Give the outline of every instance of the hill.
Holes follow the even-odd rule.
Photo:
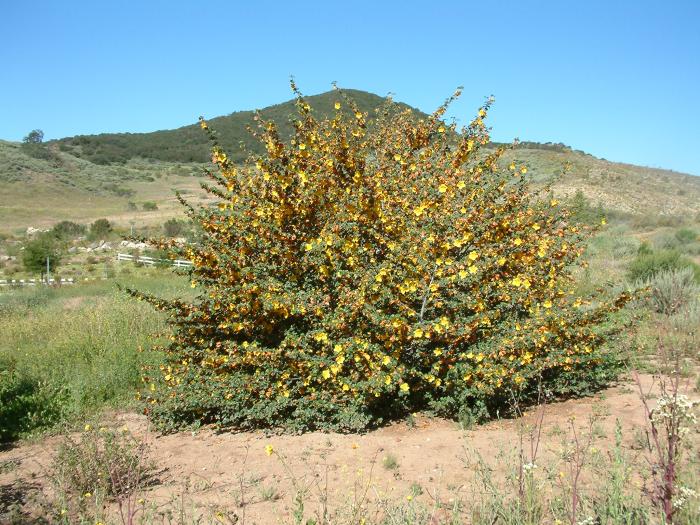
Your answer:
[[[134,158],[147,158],[171,162],[205,162],[209,159],[210,145],[207,138],[196,123],[173,130],[166,130],[147,133],[118,133],[80,136],[65,138],[54,142],[60,150],[101,165],[117,163],[125,163]],[[212,129],[216,130],[221,146],[225,148],[234,161],[242,161],[246,156],[245,150],[256,152],[260,152],[260,145],[247,130],[248,126],[254,125],[255,111],[241,111],[207,120]],[[295,113],[295,100],[285,102],[265,108],[260,111],[262,118],[276,122],[283,137],[289,137],[293,129],[288,117]],[[351,97],[362,112],[371,112],[382,104],[386,99],[371,93],[351,89],[342,91],[347,96]],[[307,97],[307,101],[319,116],[327,116],[333,111],[334,103],[341,98],[335,90],[321,94]],[[344,110],[349,110],[345,105]]]
[[[172,130],[133,134],[124,133],[74,137],[31,146],[0,140],[0,233],[18,233],[29,226],[42,227],[63,220],[87,222],[103,216],[122,224],[133,222],[139,225],[161,224],[167,218],[183,214],[174,193],[180,191],[192,199],[207,199],[199,187],[204,166],[208,159],[209,146],[206,136],[196,124]],[[700,216],[700,177],[664,170],[610,162],[560,144],[525,143],[506,153],[506,162],[513,160],[527,165],[536,182],[543,184],[569,164],[569,172],[554,185],[554,192],[563,197],[570,197],[580,190],[592,204],[624,213],[692,217]],[[210,119],[210,126],[217,132],[221,144],[235,158],[242,159],[241,143],[254,152],[257,146],[245,127],[253,122],[254,111],[245,111]],[[289,117],[294,111],[294,101],[290,101],[260,110],[262,115],[277,122],[284,137],[292,133]],[[371,112],[384,101],[383,97],[356,90],[345,90],[362,110]],[[322,116],[330,112],[339,95],[329,92],[307,98],[315,111]],[[158,210],[154,211],[143,210],[143,203],[156,202]]]

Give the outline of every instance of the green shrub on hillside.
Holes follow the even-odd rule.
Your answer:
[[[65,220],[67,221],[62,221],[54,225],[51,231],[53,235],[60,239],[65,240],[73,239],[86,234],[87,229],[85,225]]]
[[[688,268],[694,273],[696,279],[700,279],[700,267],[691,260],[684,256],[677,250],[664,249],[660,250],[652,250],[648,244],[642,244],[637,256],[630,264],[627,273],[627,279],[631,282],[644,281],[648,281],[654,278],[658,273],[685,269]]]
[[[682,244],[688,244],[696,241],[700,238],[696,231],[689,228],[681,228],[675,232],[675,238]]]
[[[91,241],[92,240],[102,239],[108,236],[112,231],[112,225],[109,220],[104,218],[94,221],[90,226],[88,237]]]

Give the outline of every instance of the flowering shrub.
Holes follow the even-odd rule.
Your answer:
[[[220,199],[217,207],[192,208],[182,201],[202,233],[200,242],[182,247],[164,240],[156,244],[192,261],[191,284],[202,292],[194,302],[162,300],[136,291],[130,292],[169,313],[173,331],[163,366],[145,371],[143,396],[149,415],[164,429],[205,422],[238,428],[281,427],[288,429],[361,429],[421,408],[443,415],[486,415],[517,390],[526,392],[542,383],[555,394],[579,394],[609,379],[615,359],[605,350],[607,318],[627,300],[623,296],[613,304],[593,303],[573,296],[570,272],[590,231],[573,223],[555,199],[529,189],[526,166],[501,163],[502,148],[484,151],[490,135],[484,121],[491,105],[490,99],[461,132],[442,118],[458,91],[430,116],[420,116],[389,101],[370,117],[340,92],[330,116],[319,120],[293,84],[298,108],[292,139],[283,141],[274,123],[257,117],[257,128],[250,131],[265,145],[266,154],[234,166],[203,119],[200,126],[213,138],[212,160],[217,167],[206,190]]]

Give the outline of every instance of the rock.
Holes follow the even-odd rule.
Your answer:
[[[39,233],[47,232],[49,230],[45,229],[42,229],[36,228],[29,226],[26,231],[26,236],[31,237]]]
[[[143,250],[147,248],[148,247],[146,243],[141,242],[137,242],[124,240],[125,241],[121,241],[119,245],[124,248],[131,249]]]

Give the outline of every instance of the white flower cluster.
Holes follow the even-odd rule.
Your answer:
[[[677,495],[673,500],[672,504],[675,509],[682,509],[689,499],[698,497],[698,493],[694,490],[688,487],[680,486]]]
[[[694,407],[700,403],[689,399],[685,394],[678,394],[671,396],[665,394],[659,398],[657,405],[651,413],[651,419],[652,423],[657,424],[674,419],[677,421],[681,435],[686,434],[690,428],[697,425],[697,417],[694,411]]]
[[[534,470],[539,467],[534,463],[530,462],[530,463],[523,464],[522,467],[523,471],[526,473],[530,472]]]

